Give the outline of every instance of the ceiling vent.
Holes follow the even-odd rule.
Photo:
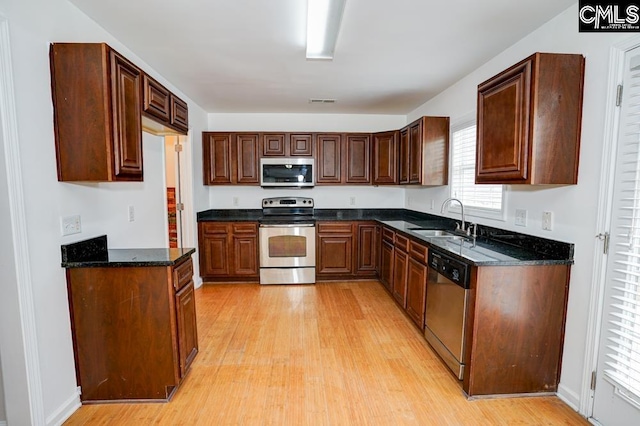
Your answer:
[[[312,98],[308,100],[310,104],[331,104],[336,103],[336,100],[334,99],[316,99]]]

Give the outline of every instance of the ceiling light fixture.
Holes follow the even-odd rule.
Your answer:
[[[307,44],[306,59],[328,60],[332,60],[339,31],[346,0],[308,0],[307,23]]]

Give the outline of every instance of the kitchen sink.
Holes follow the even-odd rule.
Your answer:
[[[428,237],[430,238],[435,237],[444,238],[442,237],[451,238],[463,238],[450,232],[442,230],[415,228],[408,229],[412,232],[424,237]]]

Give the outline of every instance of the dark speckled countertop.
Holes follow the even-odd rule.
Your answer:
[[[416,233],[414,229],[430,229],[453,230],[458,220],[405,209],[314,209],[314,219],[322,221],[335,221],[374,220],[427,245],[433,250],[439,250],[476,266],[539,265],[564,264],[573,264],[574,244],[542,238],[478,224],[476,246],[472,247],[469,241],[452,241],[447,239],[425,237]],[[199,222],[212,221],[259,221],[262,217],[262,212],[259,208],[249,210],[210,210],[199,212],[197,216]]]
[[[62,267],[67,268],[98,267],[138,267],[161,266],[172,266],[180,263],[195,252],[195,248],[145,248],[123,249],[107,249],[107,236],[102,236],[62,246],[61,245]]]

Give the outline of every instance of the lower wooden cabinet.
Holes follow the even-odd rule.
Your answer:
[[[393,242],[383,240],[381,244],[380,271],[380,280],[385,287],[389,292],[393,291],[394,258],[395,253]]]
[[[168,400],[184,378],[198,351],[198,342],[191,258],[187,257],[182,263],[172,266],[91,267],[67,269],[67,283],[77,379],[83,402]]]
[[[258,222],[199,222],[198,226],[199,234],[199,252],[200,274],[204,281],[218,282],[223,281],[259,281],[258,242]]]
[[[393,281],[392,279],[393,287],[392,293],[394,298],[400,305],[404,309],[406,309],[407,283],[407,278],[408,256],[406,252],[397,247],[396,247],[394,251]]]
[[[346,221],[317,222],[316,276],[319,280],[332,279],[375,278],[377,274],[379,258],[379,225],[374,222]]]
[[[427,266],[421,263],[412,257],[408,259],[407,274],[407,300],[406,309],[407,313],[419,329],[423,330],[425,318],[427,275]]]

